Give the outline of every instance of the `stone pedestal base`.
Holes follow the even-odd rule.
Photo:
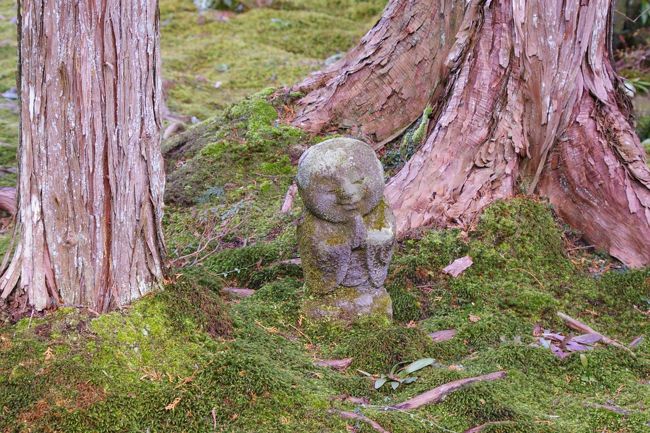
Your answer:
[[[351,323],[362,317],[373,316],[382,317],[388,320],[392,320],[392,302],[390,297],[385,288],[359,288],[340,287],[333,292],[325,295],[314,295],[305,299],[302,310],[304,315],[308,318],[314,320],[320,319],[342,321],[342,322]]]

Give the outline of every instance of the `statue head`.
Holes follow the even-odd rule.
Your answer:
[[[384,186],[384,172],[381,164],[372,148],[363,142],[347,138],[334,138],[311,147],[303,154],[298,164],[297,183],[301,197],[308,210],[318,217],[327,221],[338,223],[351,221],[372,211],[383,198]]]

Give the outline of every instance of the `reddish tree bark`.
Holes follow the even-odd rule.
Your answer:
[[[24,0],[19,2],[21,132],[18,198],[20,239],[11,264],[2,277],[0,291],[3,299],[7,298],[18,281],[18,292],[26,291],[30,305],[38,311],[56,305],[86,306],[101,312],[125,304],[139,297],[161,282],[164,247],[161,226],[164,179],[163,164],[159,146],[161,89],[158,16],[157,0],[92,0],[76,2],[65,0]]]
[[[400,235],[420,226],[468,226],[484,207],[495,200],[511,197],[521,191],[546,196],[566,222],[582,231],[586,239],[633,267],[650,265],[650,173],[645,161],[646,157],[632,126],[629,101],[622,91],[622,81],[614,71],[608,45],[612,14],[611,0],[572,1],[554,0],[391,0],[381,20],[343,60],[305,80],[294,89],[308,93],[298,103],[294,124],[316,133],[341,128],[374,144],[378,152],[416,122],[429,104],[434,109],[424,142],[387,185],[387,196],[395,212]]]

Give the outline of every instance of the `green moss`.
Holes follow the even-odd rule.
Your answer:
[[[362,1],[327,1],[315,0],[274,2],[273,8],[254,9],[224,21],[219,19],[218,14],[207,11],[200,20],[192,3],[179,0],[161,0],[161,23],[163,57],[169,92],[168,104],[173,111],[206,119],[212,116],[214,111],[223,108],[249,94],[266,87],[291,85],[322,65],[322,60],[336,53],[345,51],[357,41],[373,23],[373,19],[382,11],[385,0]]]
[[[374,373],[387,373],[393,365],[400,362],[411,361],[427,356],[433,346],[429,337],[419,329],[396,326],[387,326],[378,328],[374,325],[366,327],[361,326],[350,331],[346,338],[344,345],[347,355],[354,357],[353,368],[359,368]]]
[[[637,124],[636,129],[638,134],[641,141],[643,141],[650,137],[650,116],[643,116],[637,119]]]

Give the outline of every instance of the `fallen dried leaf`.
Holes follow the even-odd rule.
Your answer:
[[[457,259],[449,265],[443,269],[443,272],[455,278],[460,275],[473,264],[472,258],[468,256],[464,256],[464,257]]]
[[[48,347],[45,352],[44,354],[44,358],[45,362],[48,362],[54,359],[54,353],[51,347]]]
[[[170,403],[166,406],[165,405],[165,410],[169,411],[175,409],[181,400],[181,397],[177,397]]]
[[[455,329],[450,329],[448,330],[443,330],[434,332],[429,334],[429,337],[436,343],[447,341],[452,339],[456,336],[457,332]]]
[[[332,360],[317,360],[313,363],[317,366],[321,367],[330,368],[341,371],[347,369],[351,364],[354,358],[344,358],[346,359]]]
[[[640,336],[636,338],[629,344],[629,345],[630,348],[634,348],[638,346],[644,341],[645,337],[644,336]]]

